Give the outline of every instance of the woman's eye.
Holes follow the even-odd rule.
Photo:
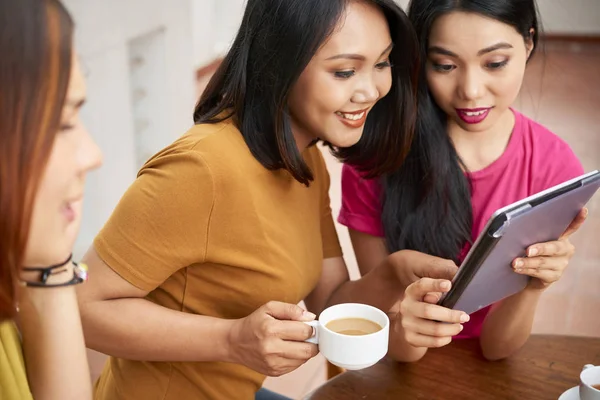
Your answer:
[[[389,60],[386,60],[386,61],[376,64],[376,68],[381,69],[388,68],[392,66]]]
[[[73,124],[65,124],[67,123],[60,125],[60,130],[61,132],[65,132],[70,130],[74,128],[76,126]]]
[[[334,76],[337,78],[343,79],[347,79],[351,77],[355,74],[355,71],[353,70],[346,70],[344,71],[338,71],[334,72]]]
[[[456,68],[455,67],[455,66],[451,64],[441,64],[433,63],[433,69],[439,72],[449,72]]]
[[[487,66],[487,68],[494,70],[496,69],[500,69],[504,67],[508,64],[508,60],[504,60],[504,61],[488,63]]]

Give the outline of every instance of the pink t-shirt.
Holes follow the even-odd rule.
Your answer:
[[[515,117],[515,126],[506,149],[500,157],[486,168],[468,174],[472,184],[472,201],[473,215],[472,240],[475,240],[493,213],[500,208],[583,174],[583,167],[567,143],[544,127],[513,110]],[[342,205],[338,220],[342,224],[351,229],[379,237],[384,236],[381,220],[381,188],[378,181],[365,179],[352,167],[344,165],[342,175]],[[469,322],[464,325],[464,330],[455,338],[466,338],[479,337],[484,319],[489,311],[488,307],[472,314]]]

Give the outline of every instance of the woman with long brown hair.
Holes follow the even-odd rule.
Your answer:
[[[86,173],[101,164],[101,153],[79,121],[79,109],[85,100],[85,84],[72,48],[73,20],[58,0],[0,0],[0,132],[0,399],[91,399],[91,384],[74,285],[86,281],[86,268],[73,262],[70,255],[81,218],[81,203]]]

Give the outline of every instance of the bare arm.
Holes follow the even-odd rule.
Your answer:
[[[389,253],[386,248],[384,239],[353,230],[349,229],[350,236],[361,275],[367,274],[382,264],[389,263]],[[404,362],[411,362],[419,360],[426,354],[427,348],[423,347],[415,347],[411,345],[406,341],[403,327],[401,323],[400,302],[403,297],[405,288],[402,288],[401,294],[398,299],[388,311],[391,325],[389,347],[388,355],[394,360]]]
[[[394,303],[394,299],[398,297],[400,292],[397,281],[390,271],[382,268],[375,270],[356,281],[350,281],[346,265],[342,257],[338,257],[323,260],[323,272],[320,281],[305,301],[308,309],[317,314],[329,306],[341,303],[354,302],[368,304],[381,309],[389,309]]]
[[[155,361],[232,361],[229,351],[228,337],[233,321],[195,315],[172,310],[153,303],[145,299],[146,292],[128,283],[103,262],[92,246],[83,259],[89,265],[91,278],[85,288],[78,289],[78,295],[86,343],[88,347],[110,355],[134,360]]]
[[[480,339],[480,343],[483,354],[486,359],[495,360],[506,358],[522,347],[529,337],[531,332],[536,308],[541,294],[541,290],[526,288],[526,289],[512,296],[493,306],[484,323]]]
[[[74,286],[58,288],[24,288],[20,291],[19,306],[19,324],[23,339],[23,348],[29,384],[34,398],[38,400],[52,400],[56,399],[73,400],[83,400],[92,398],[90,377],[79,311]],[[68,281],[73,277],[71,265],[65,272],[51,277],[47,282],[55,284]]]
[[[315,316],[292,304],[273,302],[264,305],[247,317],[235,320],[226,320],[181,312],[157,305],[145,299],[146,292],[135,287],[123,279],[101,260],[92,247],[84,258],[90,268],[90,272],[94,278],[88,287],[78,292],[86,343],[91,348],[113,356],[134,360],[180,362],[199,362],[214,361],[238,363],[269,376],[278,376],[292,371],[317,354],[316,345],[303,342],[312,335],[312,328],[300,321],[311,321]]]

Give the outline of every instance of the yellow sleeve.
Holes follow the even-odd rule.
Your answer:
[[[207,253],[208,231],[214,199],[214,183],[209,168],[199,152],[192,149],[167,149],[154,157],[142,168],[137,178],[124,195],[108,221],[95,239],[94,246],[101,259],[123,278],[133,285],[143,290],[151,291],[160,285],[178,270],[192,264],[204,262]]]

